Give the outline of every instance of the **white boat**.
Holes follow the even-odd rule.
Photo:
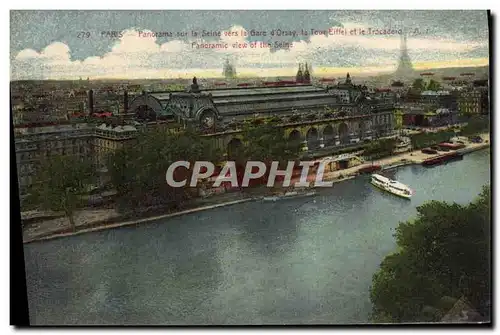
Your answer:
[[[282,195],[269,196],[263,197],[264,202],[265,201],[276,201],[285,198],[291,198],[307,196],[311,196],[316,194],[316,191],[305,192],[297,191],[289,191],[287,192],[286,192]]]
[[[377,174],[372,174],[371,179],[371,184],[381,189],[398,196],[408,199],[414,194],[413,190],[404,184],[394,180],[392,180],[384,176]]]
[[[263,200],[266,201],[276,201],[280,199],[280,197],[278,196],[267,196],[269,197],[264,197]]]
[[[307,196],[311,196],[316,194],[316,191],[312,190],[314,191],[305,192],[307,191],[292,191],[286,192],[283,196],[283,197],[288,198],[298,197]]]

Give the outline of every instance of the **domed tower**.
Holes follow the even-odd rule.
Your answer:
[[[190,91],[190,93],[200,93],[200,89],[198,84],[197,82],[197,78],[195,77],[193,77],[192,83]]]
[[[311,78],[309,70],[308,65],[309,64],[305,63],[304,81],[305,83],[309,83],[311,82]]]

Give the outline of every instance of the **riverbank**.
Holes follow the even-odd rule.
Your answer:
[[[68,220],[64,217],[41,222],[31,225],[23,230],[23,242],[26,243],[57,238],[114,228],[135,225],[152,221],[206,210],[246,202],[260,200],[268,191],[266,187],[265,190],[256,190],[255,192],[235,193],[228,193],[214,196],[207,199],[202,199],[192,204],[193,208],[142,218],[133,219],[123,217],[115,209],[90,210],[86,210],[76,213],[75,218],[75,222],[77,222],[77,230],[74,232],[70,230]],[[442,153],[432,155],[424,154],[417,150],[373,161],[342,170],[325,173],[322,180],[329,181],[340,182],[351,179],[356,177],[360,168],[373,164],[381,166],[384,170],[410,164],[421,164],[425,159],[432,158]],[[490,147],[489,134],[482,134],[483,143],[470,143],[466,148],[458,151],[465,154],[471,152]]]

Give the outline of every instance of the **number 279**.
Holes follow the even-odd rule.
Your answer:
[[[77,34],[77,38],[89,38],[90,36],[90,32],[85,32],[81,31],[83,32],[78,32]]]

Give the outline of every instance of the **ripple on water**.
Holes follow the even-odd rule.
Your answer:
[[[393,233],[399,222],[414,217],[417,207],[430,199],[468,203],[490,179],[489,152],[483,151],[464,156],[465,160],[429,169],[418,166],[403,167],[392,172],[393,176],[416,190],[415,196],[409,201],[392,196],[372,187],[364,177],[337,184],[331,189],[320,190],[316,196],[275,202],[257,202],[241,204],[159,221],[148,225],[111,230],[25,245],[25,254],[30,317],[33,324],[287,324],[367,322],[370,311],[369,290],[372,277],[384,256],[393,251],[395,246]]]

